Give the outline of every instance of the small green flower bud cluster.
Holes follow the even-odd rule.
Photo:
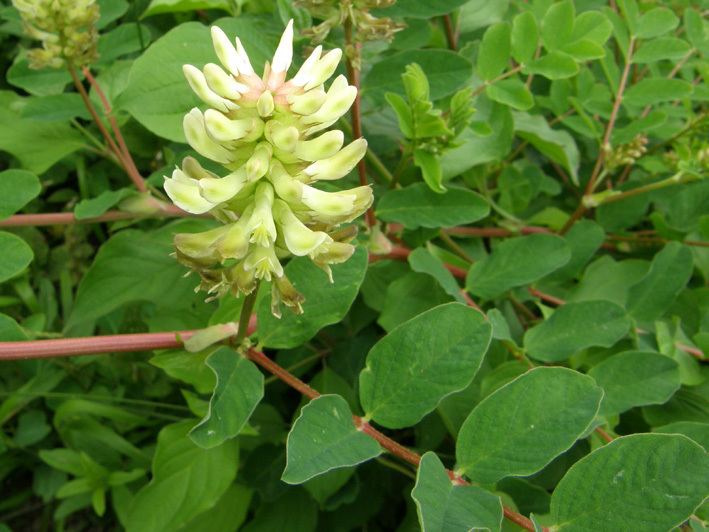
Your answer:
[[[405,26],[387,17],[375,17],[370,13],[370,9],[390,7],[396,0],[297,0],[296,5],[305,8],[309,13],[323,22],[305,31],[311,37],[315,43],[322,43],[327,37],[333,28],[342,27],[347,22],[351,23],[356,42],[362,42],[380,40],[391,41],[396,32],[402,30]],[[352,46],[344,51],[356,68],[360,69],[360,58],[356,47]]]
[[[97,44],[98,34],[95,25],[99,18],[99,7],[94,0],[13,0],[13,4],[20,13],[23,20],[26,34],[30,37],[41,41],[41,47],[28,51],[29,66],[34,69],[49,68],[61,68],[67,62],[79,65],[89,64],[97,58]]]
[[[639,134],[630,142],[619,146],[614,149],[608,149],[608,153],[605,162],[605,167],[608,172],[612,172],[622,166],[632,165],[646,153],[647,149],[646,147],[648,142],[647,136]]]
[[[355,230],[334,228],[359,216],[373,203],[372,189],[367,186],[336,192],[326,192],[312,186],[314,182],[337,180],[347,175],[365,154],[367,145],[365,139],[358,139],[343,148],[344,134],[339,130],[324,131],[348,111],[356,96],[356,88],[349,85],[344,75],[337,77],[326,90],[323,84],[334,73],[342,53],[337,49],[324,54],[319,45],[290,80],[285,78],[292,59],[293,21],[287,25],[271,63],[266,63],[263,76],[256,75],[239,38],[233,44],[220,28],[212,27],[212,37],[216,54],[225,69],[211,62],[201,69],[185,64],[184,72],[192,89],[210,107],[204,112],[195,107],[184,118],[184,131],[188,142],[199,154],[224,166],[230,172],[221,177],[205,169],[193,157],[187,157],[165,182],[165,190],[178,207],[193,214],[210,213],[225,225],[200,234],[179,234],[175,236],[176,257],[201,275],[201,287],[217,297],[229,291],[235,295],[252,293],[260,279],[273,281],[273,310],[277,315],[280,300],[298,312],[302,298],[285,276],[280,260],[289,256],[307,256],[330,275],[329,265],[346,261],[355,250],[348,242],[355,236]]]

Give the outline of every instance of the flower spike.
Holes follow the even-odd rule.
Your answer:
[[[270,64],[266,63],[263,76],[256,75],[244,47],[237,37],[234,42],[218,27],[211,27],[211,36],[217,58],[224,67],[209,62],[201,70],[191,65],[184,65],[184,74],[191,88],[208,107],[204,112],[196,107],[185,115],[183,124],[185,136],[190,146],[202,156],[224,167],[226,171],[219,175],[202,167],[193,157],[184,158],[182,169],[176,169],[165,181],[165,190],[176,205],[193,214],[210,213],[224,225],[203,233],[175,235],[178,260],[199,273],[200,287],[216,298],[230,292],[236,295],[252,293],[260,280],[272,281],[273,313],[279,316],[281,303],[301,313],[303,298],[286,277],[281,260],[291,256],[308,257],[331,277],[329,265],[346,261],[355,249],[338,236],[343,230],[336,227],[360,216],[372,203],[372,189],[367,186],[336,192],[325,192],[312,185],[318,181],[340,179],[349,173],[366,152],[366,140],[358,139],[343,147],[346,138],[340,130],[323,131],[349,110],[358,91],[342,75],[336,78],[325,92],[323,85],[334,73],[342,54],[339,49],[324,53],[319,45],[307,58],[291,80],[285,79],[293,59],[293,21],[287,25]],[[345,232],[352,238],[357,227],[349,226]]]

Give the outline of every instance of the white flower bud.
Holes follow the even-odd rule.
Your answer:
[[[320,58],[322,51],[322,46],[317,46],[308,58],[303,63],[301,67],[296,74],[291,80],[290,83],[296,86],[301,87],[305,85],[311,78],[312,69]]]
[[[217,241],[216,246],[222,257],[233,259],[241,259],[248,253],[250,233],[248,230],[248,222],[253,209],[251,206],[238,221],[227,226],[227,230],[223,236]]]
[[[198,180],[204,178],[218,178],[218,176],[212,172],[203,168],[199,162],[193,157],[188,156],[183,159],[182,166],[182,170],[187,177]]]
[[[261,182],[256,189],[254,196],[254,207],[248,223],[248,229],[251,233],[250,241],[264,247],[271,247],[277,236],[276,228],[273,218],[272,211],[274,199],[274,193],[272,185],[265,182]]]
[[[179,169],[175,169],[172,174],[172,178],[165,177],[164,187],[166,192],[175,205],[187,212],[194,214],[203,214],[214,208],[214,204],[203,198],[200,194],[197,180],[191,178],[187,176]]]
[[[311,253],[325,242],[333,240],[327,234],[321,231],[312,231],[307,227],[295,216],[286,203],[281,200],[276,200],[274,207],[274,213],[288,249],[293,255],[300,256],[304,256]]]
[[[240,72],[247,76],[255,74],[250,62],[248,55],[245,50],[239,38],[237,36],[235,39],[237,53],[239,58],[239,62],[238,66]]]
[[[354,141],[331,157],[317,160],[303,171],[312,181],[323,180],[334,180],[339,179],[347,175],[362,158],[366,154],[367,144],[365,139],[361,138]]]
[[[317,111],[323,104],[326,98],[326,93],[322,90],[316,90],[314,89],[300,95],[289,95],[287,99],[293,112],[303,115],[309,115]]]
[[[241,60],[236,50],[224,32],[218,26],[212,26],[211,31],[213,46],[220,61],[229,71],[229,72],[235,76],[239,76],[239,66]]]
[[[290,19],[282,35],[271,64],[271,71],[275,73],[286,73],[292,61],[293,49],[293,19]]]
[[[349,214],[353,209],[356,196],[347,191],[341,192],[326,192],[307,185],[302,185],[301,202],[317,213],[335,216]]]
[[[198,69],[191,65],[183,65],[183,72],[190,86],[197,96],[210,106],[225,112],[235,109],[237,106],[232,102],[220,96],[211,89],[208,85],[204,74]]]
[[[273,112],[275,108],[275,105],[272,93],[268,90],[265,90],[258,99],[256,104],[257,110],[260,116],[265,118],[270,116]]]
[[[300,134],[299,130],[294,126],[286,126],[276,120],[270,120],[266,125],[264,132],[267,140],[276,147],[281,150],[288,152],[293,151],[296,147]]]
[[[254,271],[254,274],[257,279],[263,279],[267,281],[271,281],[272,274],[280,278],[283,274],[283,268],[275,254],[273,247],[266,247],[256,246],[249,254],[243,262],[243,267],[245,271]]]
[[[321,84],[332,76],[337,67],[342,56],[342,51],[339,49],[333,49],[320,59],[311,69],[309,79],[303,89],[307,91]]]
[[[295,148],[295,155],[300,159],[306,161],[316,161],[333,156],[342,147],[344,140],[344,135],[342,131],[337,130],[333,130],[325,133],[314,139],[298,142]]]
[[[226,202],[232,198],[243,188],[247,181],[246,174],[242,169],[240,169],[222,178],[203,178],[198,181],[199,191],[203,198],[215,204]]]
[[[249,181],[254,181],[259,179],[265,175],[269,168],[272,154],[272,149],[268,143],[262,142],[256,146],[253,154],[245,164],[245,170],[246,176]]]
[[[348,85],[347,79],[343,76],[338,76],[333,82],[327,93],[325,101],[318,111],[310,115],[303,117],[303,124],[331,124],[347,112],[354,101],[357,93],[356,87]],[[316,128],[311,128],[311,132],[317,130]]]
[[[256,120],[252,118],[248,118],[233,120],[229,119],[220,112],[213,109],[207,109],[204,114],[205,127],[210,136],[214,139],[220,142],[229,142],[239,140],[245,137],[253,129],[256,124]]]
[[[229,226],[222,226],[215,229],[198,233],[179,233],[174,236],[174,242],[178,250],[185,255],[193,259],[201,259],[211,257],[214,253],[214,244],[224,236],[229,231]]]
[[[248,92],[249,87],[236,81],[233,77],[228,74],[220,67],[213,63],[208,63],[203,70],[204,76],[209,87],[220,96],[233,100],[238,100],[242,93]]]
[[[198,108],[194,108],[184,117],[183,124],[184,132],[188,142],[193,149],[203,156],[223,164],[229,164],[232,160],[231,152],[213,140],[207,133],[202,112]]]

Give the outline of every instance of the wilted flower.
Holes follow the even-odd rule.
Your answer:
[[[193,214],[210,213],[226,225],[220,228],[197,234],[178,234],[175,238],[178,259],[198,272],[202,279],[201,287],[218,296],[229,290],[236,295],[252,293],[259,279],[273,280],[273,311],[277,314],[280,300],[300,312],[302,297],[285,277],[280,259],[290,256],[308,256],[329,274],[329,264],[343,262],[353,254],[355,248],[347,242],[355,235],[350,231],[334,231],[335,226],[359,217],[372,203],[372,190],[367,186],[336,192],[326,192],[312,186],[316,181],[338,179],[348,174],[366,152],[365,139],[358,139],[343,148],[344,134],[337,130],[322,132],[348,111],[356,95],[356,88],[348,85],[345,76],[338,76],[325,91],[323,84],[334,73],[342,53],[337,49],[324,54],[318,46],[289,81],[285,78],[292,59],[293,21],[286,28],[271,63],[266,63],[262,77],[256,74],[239,39],[233,44],[220,28],[212,27],[212,37],[216,54],[226,71],[216,64],[206,64],[202,70],[190,65],[184,65],[184,72],[192,89],[210,107],[204,113],[195,107],[184,118],[184,131],[189,144],[200,154],[224,166],[229,172],[221,177],[205,169],[193,158],[187,157],[165,182],[165,190],[176,205]]]
[[[79,65],[89,64],[97,58],[96,48],[98,35],[95,25],[99,18],[99,7],[94,0],[11,0],[20,13],[28,36],[41,41],[42,47],[28,51],[29,67],[37,69],[48,67],[61,68],[67,62]]]

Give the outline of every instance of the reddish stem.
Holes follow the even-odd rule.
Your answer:
[[[380,255],[370,255],[369,262],[376,262],[381,260],[390,259],[405,261],[411,253],[411,249],[401,246],[393,246],[391,250],[388,254]],[[444,263],[444,266],[456,277],[462,279],[466,278],[467,274],[467,270],[450,264]]]
[[[357,42],[353,42],[353,29],[351,20],[347,18],[344,25],[345,37],[346,70],[349,83],[357,89],[356,95],[351,110],[352,132],[353,139],[358,139],[362,137],[361,114],[360,81],[360,71],[355,66],[349,54],[353,52],[358,59],[361,52],[361,43]],[[357,164],[360,186],[367,186],[368,182],[365,158],[363,157]],[[376,219],[373,208],[371,207],[366,212],[365,217],[368,227],[376,226]]]
[[[143,192],[147,191],[146,183],[137,168],[128,148],[118,125],[112,113],[111,107],[105,95],[100,86],[92,75],[88,67],[84,66],[82,70],[85,76],[98,95],[104,108],[104,114],[108,119],[121,151],[125,165],[126,171],[136,187],[139,191]]]
[[[19,214],[11,216],[4,220],[0,220],[0,227],[37,226],[43,226],[96,223],[134,219],[143,217],[143,215],[122,211],[114,210],[106,212],[98,217],[88,218],[77,220],[73,212],[25,214]],[[182,217],[193,216],[172,205],[166,204],[159,210],[149,215],[153,217]]]
[[[449,13],[443,16],[443,23],[447,41],[448,45],[451,50],[456,51],[457,49],[457,36]]]
[[[542,300],[558,306],[565,305],[566,301],[562,299],[540,291],[537,289],[529,286],[528,290],[530,294]]]
[[[607,433],[604,429],[600,427],[595,427],[595,432],[604,440],[608,443],[612,442],[614,439],[612,436]]]
[[[299,392],[310,399],[314,399],[320,396],[320,393],[279,365],[263,353],[254,349],[248,349],[247,354],[250,359]]]

